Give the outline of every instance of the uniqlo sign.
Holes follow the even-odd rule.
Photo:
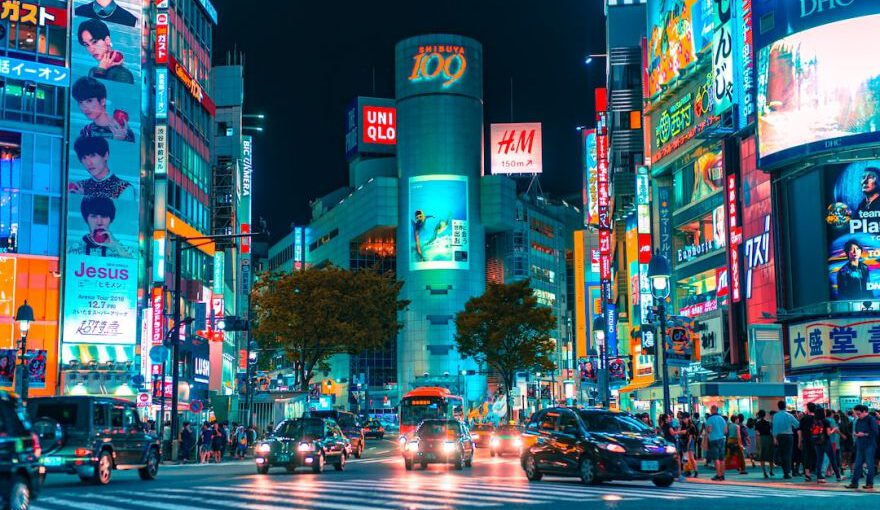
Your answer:
[[[393,107],[387,107],[371,106],[365,105],[363,108],[363,143],[372,144],[392,145],[396,144],[396,109]]]
[[[156,33],[155,56],[155,62],[158,64],[168,64],[168,35],[169,31],[168,18],[168,14],[164,12],[157,13],[156,22]]]

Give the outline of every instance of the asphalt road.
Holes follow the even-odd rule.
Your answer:
[[[813,508],[880,508],[880,493],[834,491],[835,487],[807,487],[789,488],[688,483],[677,483],[666,489],[657,488],[650,483],[612,483],[588,487],[573,479],[545,477],[541,482],[527,482],[515,457],[491,458],[485,450],[480,450],[472,468],[457,472],[448,467],[432,465],[427,471],[405,471],[395,442],[370,440],[363,459],[351,459],[343,472],[336,472],[331,466],[319,476],[303,469],[292,475],[281,469],[274,469],[267,475],[257,475],[252,461],[210,465],[162,466],[157,481],[142,482],[135,472],[115,472],[110,485],[103,487],[82,485],[76,476],[50,475],[40,498],[31,506],[35,510],[129,510],[247,509],[252,510],[322,509],[340,510],[485,508],[490,507],[543,510],[602,508],[626,510],[685,504],[700,507],[711,504],[712,510],[737,509],[771,504],[774,510]]]

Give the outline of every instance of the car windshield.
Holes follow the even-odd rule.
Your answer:
[[[357,422],[354,415],[343,413],[339,413],[336,418],[336,421],[340,428],[346,429],[356,427]]]
[[[587,430],[591,432],[608,433],[622,433],[649,434],[653,431],[644,424],[631,416],[624,414],[616,414],[604,412],[581,412],[580,414],[586,426]]]
[[[30,414],[34,419],[49,418],[59,423],[60,425],[68,427],[76,427],[80,425],[83,417],[80,416],[81,407],[79,403],[71,402],[41,402],[37,401],[31,403],[30,409]]]
[[[509,434],[514,434],[519,433],[519,429],[514,425],[503,425],[498,428],[496,432],[500,433]]]
[[[457,437],[460,435],[460,431],[458,423],[454,421],[427,421],[422,423],[418,430],[418,435],[421,437],[431,437],[448,436]]]
[[[299,419],[282,422],[276,429],[275,436],[294,438],[307,437],[316,438],[323,437],[324,426],[322,420],[318,419]]]

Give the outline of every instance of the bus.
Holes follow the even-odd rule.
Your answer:
[[[452,394],[448,389],[439,387],[420,387],[412,390],[402,397],[399,404],[399,414],[400,436],[407,437],[413,433],[421,421],[428,419],[464,419],[463,398]]]

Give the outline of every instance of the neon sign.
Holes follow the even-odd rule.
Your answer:
[[[192,96],[213,116],[216,114],[216,106],[212,99],[204,92],[197,80],[193,78],[183,65],[178,62],[173,56],[168,55],[168,65],[172,72],[181,82]]]
[[[420,46],[418,52],[413,57],[414,62],[411,74],[407,79],[411,82],[434,81],[438,79],[443,79],[442,88],[448,88],[461,79],[467,69],[467,59],[464,53],[464,47],[455,45],[429,45]]]

